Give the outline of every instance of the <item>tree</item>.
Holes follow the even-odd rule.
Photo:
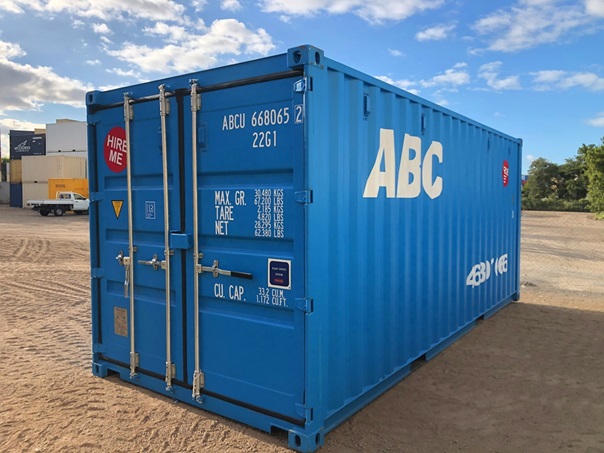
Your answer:
[[[544,158],[539,158],[533,161],[529,169],[529,176],[522,192],[522,209],[551,210],[580,211],[590,211],[602,214],[599,216],[604,218],[604,139],[603,137],[601,146],[583,144],[578,150],[576,157],[566,159],[565,164],[557,165]]]
[[[559,171],[562,183],[558,193],[559,198],[569,201],[578,201],[586,198],[588,189],[587,186],[588,182],[586,174],[586,167],[585,156],[579,148],[578,154],[576,157],[566,159],[565,163],[559,166]]]
[[[552,197],[557,197],[558,190],[561,184],[560,170],[558,165],[544,158],[536,158],[531,164],[529,171],[529,177],[523,191],[525,196],[530,199],[537,200]]]
[[[3,157],[1,158],[0,171],[0,182],[5,181],[7,181],[7,167],[9,162],[9,158],[5,158]]]
[[[579,150],[584,153],[586,165],[586,174],[588,181],[588,192],[587,197],[592,212],[604,213],[604,138],[602,138],[602,144],[599,146],[592,145],[584,146]]]

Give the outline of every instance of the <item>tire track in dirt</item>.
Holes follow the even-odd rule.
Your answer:
[[[76,287],[61,283],[50,284],[41,282],[35,282],[35,280],[30,280],[25,283],[15,281],[11,281],[7,283],[8,290],[13,289],[12,293],[19,298],[26,299],[34,297],[38,300],[41,306],[46,305],[53,300],[60,301],[75,299],[80,299],[86,292],[87,288],[83,286],[81,287]]]
[[[25,239],[21,239],[17,249],[12,255],[13,256],[15,260],[17,260],[24,254],[27,249],[29,243],[29,239],[27,238],[23,238]]]
[[[44,259],[48,254],[50,246],[50,241],[46,239],[28,238],[21,238],[16,246],[15,251],[9,254],[5,257],[2,257],[10,261],[15,261],[31,263],[36,263]],[[6,247],[4,243],[2,247]]]

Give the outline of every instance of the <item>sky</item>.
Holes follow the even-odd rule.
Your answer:
[[[604,0],[302,0],[0,0],[0,125],[2,157],[8,157],[8,131],[37,129],[62,118],[86,120],[85,93],[94,89],[105,90],[286,52],[291,47],[307,43],[322,49],[327,57],[379,78],[524,141],[523,172],[537,156],[559,163],[575,155],[581,144],[600,144],[604,134]]]

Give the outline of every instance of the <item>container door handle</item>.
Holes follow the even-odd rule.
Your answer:
[[[128,289],[130,281],[130,257],[124,256],[124,252],[120,251],[116,257],[116,259],[120,265],[124,267],[125,272],[124,285],[124,298],[128,298]]]
[[[154,254],[151,260],[139,260],[138,263],[141,264],[145,265],[152,266],[154,270],[158,270],[160,267],[165,270],[165,261],[159,261],[158,258],[157,254]]]
[[[220,269],[218,260],[214,260],[212,266],[197,265],[196,269],[197,273],[210,272],[216,278],[220,275],[222,275],[240,278],[251,280],[254,276],[250,273],[242,272]]]

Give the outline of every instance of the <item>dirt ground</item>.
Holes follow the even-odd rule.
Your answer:
[[[502,310],[325,437],[324,452],[604,452],[604,222],[596,222],[587,215],[552,213],[524,213],[523,220],[522,300]],[[90,369],[91,340],[87,216],[43,217],[29,211],[0,206],[0,452],[92,451],[119,452],[287,452],[285,436],[273,436],[122,382],[117,378],[93,378]]]

